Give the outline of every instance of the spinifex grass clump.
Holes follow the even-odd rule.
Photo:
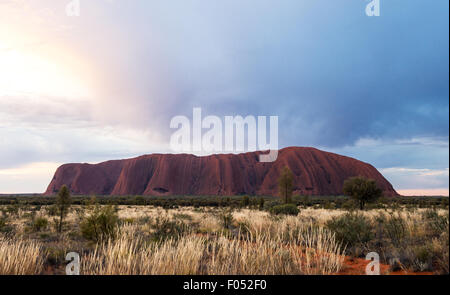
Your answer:
[[[38,217],[34,219],[32,223],[32,227],[34,231],[40,231],[46,229],[48,225],[48,219],[44,217]]]
[[[170,239],[176,240],[176,239],[180,238],[183,234],[189,230],[189,228],[183,221],[177,220],[172,220],[167,217],[157,217],[151,225],[154,230],[153,235],[152,233],[152,238],[157,241],[164,241]]]
[[[18,239],[14,239],[0,238],[0,275],[26,275],[39,274],[42,272],[45,259],[41,244],[33,241],[29,241]]]
[[[116,230],[119,220],[116,210],[113,206],[107,206],[101,207],[96,205],[92,213],[81,222],[80,227],[82,235],[87,239],[96,242],[98,242],[112,238],[116,237]]]
[[[357,255],[368,251],[367,243],[373,239],[374,235],[373,229],[373,225],[370,220],[370,219],[361,214],[355,213],[345,213],[347,214],[337,217],[333,218],[326,223],[327,228],[336,234],[336,238],[343,243],[352,254]]]

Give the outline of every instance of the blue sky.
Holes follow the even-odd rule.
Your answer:
[[[132,1],[80,0],[80,17],[67,17],[64,6],[71,1],[0,1],[0,192],[42,192],[58,164],[69,162],[94,162],[155,152],[167,152],[170,134],[169,121],[175,115],[191,116],[193,107],[202,107],[206,115],[279,115],[279,146],[312,146],[354,157],[375,165],[402,193],[449,194],[449,116],[448,1],[381,0],[381,17],[369,17],[365,15],[366,0],[238,1]]]

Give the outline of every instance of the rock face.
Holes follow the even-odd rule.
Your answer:
[[[237,195],[243,194],[254,195],[277,195],[278,187],[277,182],[282,169],[287,165],[294,174],[294,194],[309,195],[341,195],[344,180],[352,176],[364,176],[375,180],[386,196],[394,196],[398,195],[389,182],[371,165],[352,158],[318,150],[314,148],[298,147],[291,147],[280,150],[276,161],[271,163],[258,163],[258,156],[261,152],[255,152],[239,154],[223,154],[199,157],[194,155],[184,154],[153,154],[125,160],[109,161],[98,164],[65,164],[58,168],[45,194],[55,194],[63,184],[67,185],[73,194],[126,195]]]

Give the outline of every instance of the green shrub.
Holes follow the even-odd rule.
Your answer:
[[[429,248],[425,245],[423,246],[419,246],[414,249],[415,259],[413,265],[413,270],[416,271],[431,271],[432,269],[432,254]]]
[[[34,231],[40,231],[46,228],[47,228],[48,224],[48,220],[45,218],[43,217],[39,217],[33,220],[32,226]]]
[[[282,214],[289,215],[293,215],[295,216],[299,214],[299,210],[296,205],[292,204],[284,204],[280,205],[277,205],[271,208],[270,211],[271,214],[278,215]]]
[[[274,200],[276,201],[268,201],[264,203],[264,210],[271,212],[270,211],[272,207],[273,209],[273,207],[281,204],[282,203],[278,200]]]
[[[28,219],[32,221],[35,219],[36,213],[37,212],[32,211],[31,212],[23,213],[22,217]]]
[[[391,214],[388,216],[381,214],[377,217],[377,221],[383,230],[383,232],[395,247],[400,247],[406,237],[407,237],[408,233],[406,222],[402,216],[398,214],[397,215]]]
[[[351,199],[349,199],[343,203],[341,207],[342,207],[342,209],[346,210],[351,211],[355,210],[357,208],[357,204],[355,200]]]
[[[437,211],[434,209],[428,209],[422,213],[422,218],[425,222],[426,223],[426,227],[431,235],[435,236],[439,236],[440,235],[449,229],[449,214],[443,215],[439,215]]]
[[[151,222],[151,218],[148,216],[143,216],[138,218],[137,217],[136,223],[141,225],[145,224],[149,224]]]
[[[163,241],[169,239],[178,239],[181,235],[189,230],[189,226],[183,222],[178,220],[171,220],[166,217],[157,217],[151,227],[154,229],[153,235],[153,239],[157,241]]]
[[[326,227],[330,230],[335,233],[337,240],[342,242],[345,246],[346,244],[348,250],[354,254],[361,254],[355,251],[360,248],[364,248],[367,244],[374,237],[373,228],[372,224],[368,218],[360,214],[356,213],[347,213],[341,216],[333,218],[326,223]]]
[[[109,205],[102,208],[99,206],[95,207],[93,213],[82,221],[80,225],[81,232],[83,237],[87,239],[95,242],[99,242],[109,238],[115,238],[116,229],[118,224],[119,220],[118,216],[114,207]]]
[[[239,229],[239,233],[244,236],[250,234],[250,224],[246,221],[239,221],[237,224],[237,228]]]
[[[232,225],[233,221],[233,217],[232,212],[231,210],[223,210],[219,215],[219,220],[224,229],[230,229]]]
[[[6,210],[7,213],[12,216],[17,215],[18,215],[19,207],[18,205],[11,205],[7,207]]]
[[[343,190],[344,194],[351,197],[359,203],[359,207],[362,211],[367,203],[373,202],[382,196],[382,191],[377,185],[376,181],[372,179],[368,179],[359,175],[358,177],[351,177],[344,181]]]
[[[5,233],[11,233],[13,231],[13,227],[9,225],[8,225],[6,217],[0,217],[0,232]]]
[[[0,219],[0,229],[2,229],[5,225],[6,227],[6,218],[2,217]]]

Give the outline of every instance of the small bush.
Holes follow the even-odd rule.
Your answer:
[[[447,228],[447,231],[442,234],[439,238],[435,239],[434,238],[432,242],[433,246],[433,253],[436,270],[441,274],[448,274],[449,272],[449,232]]]
[[[65,259],[66,251],[63,249],[56,247],[57,248],[51,247],[49,247],[45,250],[46,254],[46,259],[48,264],[54,266],[60,265],[65,263]]]
[[[13,227],[9,225],[8,226],[7,219],[8,218],[2,217],[0,219],[0,232],[3,233],[11,233],[13,231]]]
[[[275,214],[273,215],[278,215],[282,214],[287,215],[293,215],[295,216],[299,214],[299,210],[296,205],[292,204],[285,204],[281,205],[277,205],[273,207],[270,209],[270,213]]]
[[[346,210],[351,211],[355,210],[357,208],[357,204],[355,200],[351,199],[350,199],[346,201],[342,204],[342,209]]]
[[[333,218],[326,223],[326,227],[330,230],[336,234],[336,238],[340,241],[345,245],[346,245],[348,250],[355,254],[361,254],[354,252],[359,248],[364,248],[369,241],[371,241],[374,236],[373,230],[373,226],[368,218],[360,214],[354,213],[347,213],[341,216]]]
[[[405,238],[407,237],[408,233],[406,222],[399,214],[395,215],[391,213],[388,217],[382,214],[377,217],[377,220],[383,229],[383,232],[390,241],[391,241],[394,246],[399,247],[403,243]]]
[[[416,271],[431,271],[432,269],[432,253],[431,253],[429,248],[425,245],[423,246],[419,246],[414,249],[415,260],[414,261],[413,266],[413,270]]]
[[[151,218],[148,216],[143,216],[136,219],[136,224],[142,225],[147,224],[149,224],[151,222]]]
[[[230,229],[232,225],[233,221],[233,217],[232,212],[231,210],[225,210],[219,214],[219,216],[220,222],[224,229]]]
[[[19,206],[17,205],[11,205],[6,208],[6,211],[9,215],[14,216],[18,215],[19,210]]]
[[[250,230],[250,224],[246,221],[240,221],[237,223],[237,227],[238,229],[240,234],[244,236],[245,236],[251,233]]]
[[[6,226],[6,218],[2,217],[1,219],[0,217],[0,230],[4,227]]]
[[[264,210],[269,211],[270,213],[271,208],[274,208],[272,207],[277,206],[281,204],[281,202],[277,200],[275,201],[268,201],[264,203]]]
[[[119,220],[118,216],[114,207],[110,206],[106,206],[101,209],[98,205],[92,214],[83,220],[80,225],[81,232],[83,237],[87,239],[95,242],[99,242],[109,238],[114,238],[116,230]]]
[[[426,223],[426,227],[431,235],[435,236],[439,236],[440,235],[446,231],[448,231],[449,225],[449,216],[448,214],[443,216],[438,214],[437,210],[432,209],[428,209],[422,213],[422,218],[425,222]]]
[[[157,241],[164,241],[168,239],[173,239],[175,240],[181,237],[182,234],[188,231],[189,227],[183,222],[177,220],[173,221],[166,217],[157,217],[152,225],[155,231],[153,233],[153,239]]]
[[[47,228],[48,224],[48,220],[45,218],[43,217],[39,217],[33,220],[32,226],[34,231],[40,231],[46,228]]]

